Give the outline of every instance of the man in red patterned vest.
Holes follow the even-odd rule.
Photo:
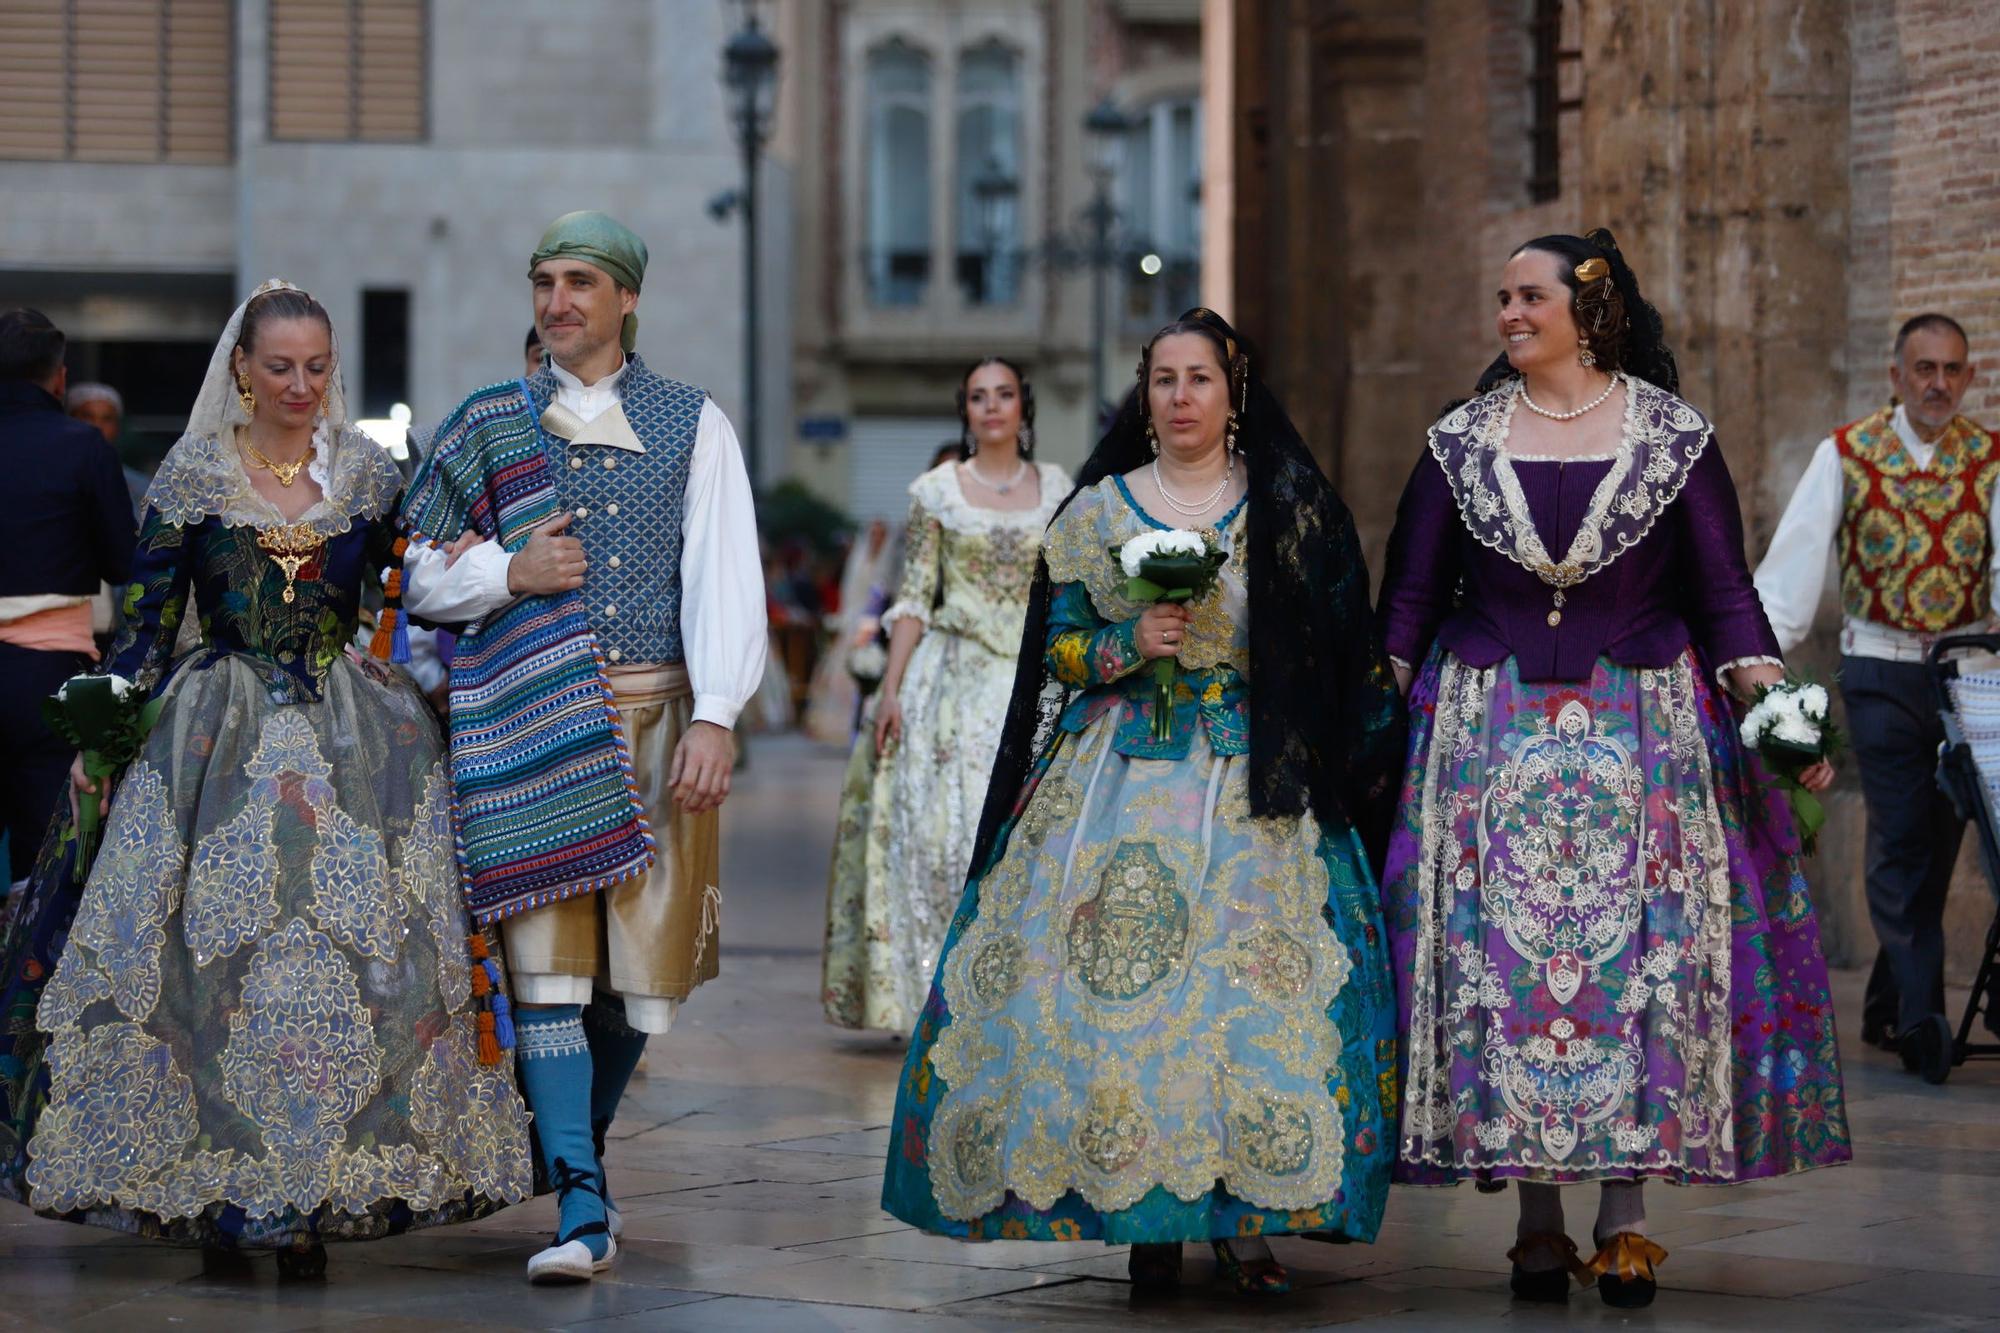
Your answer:
[[[1950,1070],[1952,1030],[1944,1014],[1942,912],[1964,826],[1933,778],[1942,734],[1924,654],[1944,632],[1992,628],[1995,622],[1993,501],[2000,457],[1993,435],[1957,412],[1976,371],[1962,326],[1934,312],[1909,319],[1897,335],[1890,371],[1893,403],[1822,441],[1785,512],[1755,581],[1772,625],[1786,653],[1807,636],[1817,611],[1829,547],[1836,551],[1842,584],[1841,684],[1867,808],[1866,888],[1870,914],[1880,946],[1864,1004],[1863,1040],[1901,1051],[1906,1065],[1938,1083]]]

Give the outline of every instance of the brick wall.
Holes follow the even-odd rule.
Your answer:
[[[1856,0],[1852,7],[1852,236],[1855,270],[1850,287],[1849,406],[1855,415],[1879,405],[1885,393],[1889,342],[1899,321],[1925,309],[1941,310],[1966,325],[1976,356],[1991,367],[1984,384],[1975,384],[1966,401],[1969,414],[1992,425],[2000,418],[2000,78],[2000,6],[1951,0]]]

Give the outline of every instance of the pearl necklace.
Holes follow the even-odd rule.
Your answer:
[[[1229,487],[1233,479],[1235,456],[1230,450],[1224,476],[1218,484],[1203,500],[1196,504],[1186,504],[1167,490],[1161,475],[1157,458],[1151,463],[1152,478],[1158,491],[1170,508],[1186,517],[1199,517],[1207,514]]]
[[[1610,375],[1603,391],[1592,400],[1571,411],[1556,411],[1545,408],[1535,402],[1528,392],[1525,378],[1517,381],[1519,397],[1534,412],[1548,419],[1566,421],[1578,418],[1607,401],[1622,379],[1622,373],[1615,372]]]
[[[982,485],[1003,496],[1009,494],[1027,474],[1029,465],[1026,459],[1020,459],[1014,472],[1006,481],[997,483],[991,480],[971,461],[967,460],[964,465]]]

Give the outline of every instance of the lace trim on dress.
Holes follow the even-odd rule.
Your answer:
[[[1038,531],[1046,527],[1053,513],[1072,486],[1062,467],[1048,463],[1035,463],[1039,484],[1039,501],[1032,509],[1002,510],[972,504],[965,495],[956,462],[947,462],[915,479],[908,492],[947,527],[958,532],[988,532],[996,529],[1030,527]]]
[[[228,526],[264,529],[288,524],[281,512],[252,487],[238,450],[215,435],[184,435],[169,451],[146,494],[146,502],[170,525],[188,528],[213,515]],[[386,515],[401,485],[401,476],[385,450],[356,429],[344,428],[332,439],[324,426],[314,436],[324,468],[308,467],[322,488],[322,497],[293,522],[309,526],[323,540],[348,532],[355,518],[372,519]]]
[[[1593,493],[1587,513],[1561,563],[1554,561],[1544,546],[1504,444],[1519,397],[1520,381],[1512,381],[1454,409],[1429,429],[1429,448],[1445,473],[1467,529],[1475,539],[1553,585],[1570,588],[1608,566],[1626,550],[1644,540],[1659,517],[1678,496],[1691,469],[1713,439],[1712,427],[1698,411],[1677,397],[1646,382],[1625,377],[1626,401],[1621,439],[1610,468]]]
[[[1110,554],[1110,548],[1156,527],[1119,494],[1119,480],[1114,474],[1081,493],[1051,526],[1042,541],[1052,586],[1075,581],[1084,586],[1097,613],[1112,625],[1134,620],[1145,611],[1147,605],[1124,598],[1125,573]],[[1187,634],[1176,660],[1184,667],[1195,671],[1227,663],[1248,675],[1247,651],[1238,636],[1226,602],[1221,580],[1191,605]],[[1218,534],[1231,553],[1224,571],[1233,573],[1240,587],[1248,587],[1248,542],[1242,538],[1247,505],[1238,505]]]

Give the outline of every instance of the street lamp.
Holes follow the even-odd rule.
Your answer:
[[[778,48],[762,30],[753,11],[746,6],[744,26],[731,36],[723,49],[723,81],[732,100],[731,111],[744,163],[744,187],[735,203],[740,206],[744,223],[744,288],[745,292],[744,379],[745,388],[744,441],[747,470],[754,490],[760,479],[759,311],[757,222],[758,162],[769,132],[777,90]]]
[[[1092,367],[1091,394],[1100,415],[1104,400],[1104,366],[1108,313],[1108,275],[1121,258],[1113,239],[1119,216],[1112,197],[1112,184],[1131,122],[1108,95],[1085,116],[1084,127],[1091,154],[1089,170],[1093,183],[1093,194],[1083,213],[1089,241],[1083,261],[1092,269]]]
[[[1008,284],[1002,269],[1001,240],[1010,234],[1012,208],[1019,189],[1018,182],[1007,173],[997,157],[989,155],[969,186],[975,199],[985,268],[985,278],[978,295],[987,303],[994,303],[1004,298]]]

